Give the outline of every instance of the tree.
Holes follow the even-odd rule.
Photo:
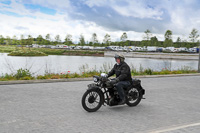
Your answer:
[[[181,41],[181,38],[179,36],[176,41],[178,43],[182,42]]]
[[[145,33],[144,37],[142,38],[145,40],[150,40],[152,36],[152,35],[151,31],[147,29],[144,33]]]
[[[142,46],[150,46],[153,45],[154,42],[152,43],[152,41],[155,41],[150,39],[155,39],[155,38],[152,38],[152,34],[151,31],[147,29],[146,31],[144,32],[145,34],[143,35],[143,39],[141,43],[142,44]],[[156,39],[157,39],[157,38]]]
[[[94,33],[92,35],[91,41],[93,45],[97,44],[98,42],[97,35],[98,34]]]
[[[55,42],[56,44],[61,42],[60,35],[56,35],[55,38]]]
[[[171,30],[167,30],[164,36],[165,38],[165,40],[172,40],[172,31]]]
[[[165,40],[163,44],[164,44],[164,47],[168,47],[173,45],[172,36],[172,31],[171,30],[167,30],[164,36],[165,38]]]
[[[50,34],[47,34],[45,39],[49,41],[51,41],[51,39]]]
[[[27,43],[25,44],[30,45],[34,44],[33,43],[33,37],[30,35],[28,35]]]
[[[109,45],[111,41],[111,38],[109,34],[106,34],[104,37],[103,42],[104,44]]]
[[[4,38],[1,34],[0,37],[0,44],[4,44]]]
[[[152,37],[151,36],[150,43],[151,41],[151,46],[160,46],[160,44],[156,36]]]
[[[17,37],[14,35],[12,40],[12,44],[15,45],[19,44],[18,43]]]
[[[68,34],[67,33],[65,40],[65,44],[68,45],[72,44],[72,35]]]
[[[125,42],[128,37],[126,32],[124,32],[120,38],[121,41]]]
[[[43,40],[43,44],[46,45],[52,44],[51,43],[51,39],[50,34],[47,34],[45,38],[45,40]]]
[[[125,32],[121,35],[120,39],[121,41],[119,45],[122,44],[120,45],[124,46],[126,41],[128,37],[126,32]]]
[[[85,44],[85,40],[83,35],[81,33],[79,40],[79,44],[82,46],[86,45]]]
[[[193,28],[189,36],[191,42],[196,42],[198,37],[199,37],[198,32],[198,30],[194,29],[196,28]]]
[[[179,48],[177,47],[181,47],[181,38],[179,37],[177,37],[176,44],[175,42],[174,47]]]
[[[0,44],[4,44],[4,42],[5,38],[1,35],[0,36]]]
[[[40,35],[36,38],[36,42],[39,46],[40,45],[42,44],[44,39],[43,39],[42,35]]]
[[[7,45],[11,45],[12,43],[12,41],[10,37],[8,36],[6,37],[7,43]]]
[[[21,38],[20,43],[22,46],[26,44],[26,42],[24,38],[24,35],[21,35]]]
[[[132,46],[129,44],[131,44],[130,40],[126,40],[123,44],[123,46]]]

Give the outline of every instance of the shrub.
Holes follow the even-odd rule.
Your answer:
[[[154,72],[153,70],[152,75],[159,75],[159,72],[155,71]]]
[[[27,76],[22,78],[20,79],[22,80],[31,80],[35,78]]]
[[[20,68],[22,69],[17,70],[17,73],[13,76],[16,77],[18,79],[26,77],[32,77],[32,76],[29,70],[28,69],[24,69]]]
[[[51,79],[60,79],[60,75],[56,74],[57,75],[53,75],[52,74]]]
[[[144,72],[144,69],[140,63],[139,72],[142,73]]]
[[[5,76],[1,76],[0,78],[1,82],[3,79],[3,81],[8,80],[15,80],[16,79],[13,74],[10,74],[10,75],[6,73]]]
[[[71,74],[71,78],[76,78],[81,77],[79,74],[75,73],[73,74]]]
[[[148,75],[152,75],[153,71],[152,69],[148,68],[149,69],[145,69],[144,73],[146,73]]]
[[[67,74],[66,73],[65,78],[70,78],[70,76],[71,75]]]
[[[49,77],[40,75],[36,77],[38,78],[36,79],[49,79],[47,78]]]

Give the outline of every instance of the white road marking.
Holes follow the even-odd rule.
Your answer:
[[[149,132],[152,133],[161,133],[169,131],[172,131],[185,128],[190,127],[196,126],[200,126],[200,123],[192,123],[194,124],[190,124],[176,127],[166,129],[155,131]]]

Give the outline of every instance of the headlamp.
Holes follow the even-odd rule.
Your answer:
[[[99,81],[99,77],[97,76],[93,76],[93,80],[94,82],[98,82]]]

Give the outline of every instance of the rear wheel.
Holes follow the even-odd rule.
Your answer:
[[[132,88],[128,90],[127,98],[126,103],[128,106],[137,106],[140,102],[142,98],[142,95],[139,90],[135,88]]]
[[[103,102],[103,94],[102,96],[101,91],[95,88],[91,89],[90,89],[85,92],[82,98],[82,105],[85,110],[89,112],[94,112],[96,111],[102,106]]]

